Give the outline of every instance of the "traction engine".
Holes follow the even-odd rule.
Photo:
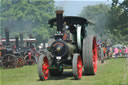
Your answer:
[[[57,28],[57,30],[54,36],[54,39],[48,41],[50,41],[48,44],[47,53],[40,56],[38,64],[38,72],[40,80],[47,80],[49,76],[49,74],[52,76],[58,76],[62,75],[64,69],[72,69],[74,78],[77,80],[82,78],[83,72],[87,75],[95,75],[97,70],[97,50],[96,37],[92,35],[87,35],[86,29],[85,29],[89,24],[93,24],[93,23],[84,18],[75,16],[64,16],[63,18],[63,10],[57,10],[56,13],[56,18],[53,18],[48,21],[48,25],[49,23],[51,27],[56,26]]]

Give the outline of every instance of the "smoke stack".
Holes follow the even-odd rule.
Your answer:
[[[17,36],[15,36],[16,44],[16,49],[19,49],[19,37]]]
[[[63,21],[63,12],[65,11],[61,10],[57,10],[56,13],[56,17],[57,27],[57,31],[62,33],[62,29]]]
[[[23,39],[23,35],[24,34],[20,33],[20,44],[21,48],[22,48],[24,44]]]
[[[9,36],[9,32],[8,28],[5,28],[5,32],[6,40],[6,44],[7,46],[10,45]]]

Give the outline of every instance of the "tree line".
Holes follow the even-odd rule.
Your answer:
[[[26,37],[29,35],[33,35],[31,36],[36,37],[39,42],[37,43],[40,43],[44,41],[46,41],[55,33],[55,29],[53,29],[49,28],[48,23],[47,25],[49,19],[53,17],[55,17],[55,8],[56,10],[54,3],[56,2],[53,0],[1,0],[0,9],[0,30],[2,34],[2,37],[4,37],[4,30],[6,26],[11,32],[12,37],[13,36],[18,35],[19,31],[20,32],[24,33],[24,36]],[[98,34],[98,35],[104,39],[111,39],[111,42],[115,44],[115,43],[128,44],[128,4],[128,0],[125,0],[120,3],[119,0],[112,0],[112,4],[108,5],[104,4],[101,4],[89,6],[84,7],[80,14],[80,16],[91,20],[95,23],[95,26],[93,26],[93,31]]]
[[[26,36],[31,35],[34,37],[36,37],[39,42],[40,43],[45,40],[47,40],[54,31],[51,29],[49,29],[48,24],[47,25],[49,19],[55,16],[55,11],[54,0],[1,0],[0,8],[0,22],[1,28],[0,28],[2,32],[2,36],[4,37],[4,29],[7,28],[10,30],[11,34],[11,36],[14,36],[19,34],[19,32],[22,32],[24,35],[24,37],[28,37]]]
[[[87,18],[93,21],[94,21],[95,25],[94,28],[93,26],[95,32],[98,33],[103,40],[105,39],[107,40],[111,39],[111,43],[116,44],[118,43],[123,44],[128,44],[128,0],[125,0],[121,2],[118,1],[120,0],[112,0],[112,4],[109,5],[101,4],[90,6],[84,7],[81,13],[80,12],[80,16],[85,17],[83,18]]]

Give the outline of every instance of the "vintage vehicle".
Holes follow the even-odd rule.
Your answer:
[[[48,21],[48,25],[49,23],[51,27],[56,26],[57,28],[56,35],[55,33],[54,38],[50,43],[50,44],[47,49],[48,49],[47,54],[42,54],[39,59],[38,66],[38,72],[40,80],[47,80],[49,76],[49,74],[52,76],[58,76],[62,75],[63,71],[63,69],[70,69],[72,68],[74,78],[77,80],[82,78],[83,72],[83,67],[84,69],[84,74],[89,75],[95,75],[97,70],[97,50],[96,37],[92,35],[87,35],[85,27],[86,27],[90,24],[94,24],[84,18],[75,16],[64,16],[63,18],[63,11],[61,10],[57,10],[56,13],[56,18],[53,18]]]
[[[13,48],[10,44],[9,37],[9,33],[8,29],[5,29],[6,43],[6,44],[1,46],[3,47],[1,50],[1,64],[3,68],[13,68],[20,67],[24,66],[24,59],[19,51],[19,41],[18,37],[15,37],[16,43],[16,48],[15,52]]]
[[[36,61],[35,57],[36,53],[34,52],[33,51],[34,47],[33,49],[33,45],[36,45],[36,39],[35,38],[31,38],[23,39],[23,33],[20,33],[20,37],[18,36],[17,36],[14,38],[9,38],[8,42],[9,41],[10,42],[9,46],[10,46],[13,52],[10,54],[15,54],[13,55],[20,57],[18,56],[22,56],[19,58],[23,58],[25,66],[26,65],[31,65],[36,63]],[[2,38],[1,40],[3,44],[4,42],[4,45],[2,46],[6,47],[7,38],[6,40],[6,38]],[[3,56],[5,54],[9,54],[7,53],[3,53],[4,52],[6,52],[6,50],[2,50],[4,51],[2,52]],[[21,63],[22,65],[23,67],[23,63]],[[19,64],[18,67],[20,67]]]
[[[38,54],[36,50],[36,39],[34,38],[31,38],[27,39],[23,39],[24,41],[24,47],[23,45],[22,50],[24,54],[23,53],[24,56],[26,66],[27,65],[32,65],[36,63],[37,63],[37,58],[36,54]]]
[[[3,45],[1,41],[0,42],[0,66],[2,66],[1,63],[1,59],[3,54],[5,54],[5,49],[6,49]]]

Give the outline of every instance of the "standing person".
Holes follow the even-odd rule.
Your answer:
[[[115,47],[114,49],[115,57],[116,59],[118,56],[118,50],[119,52],[118,48]]]
[[[124,50],[125,53],[125,57],[128,57],[128,45],[126,48],[125,46],[125,52]]]
[[[120,47],[119,52],[120,54],[118,55],[122,56],[122,49]]]
[[[107,48],[103,47],[104,58],[106,58],[106,49]]]
[[[123,47],[122,50],[122,56],[125,56],[125,47]]]
[[[0,46],[0,59],[2,56],[2,51],[1,53],[2,49],[2,46]]]
[[[112,47],[110,47],[109,50],[110,50],[109,55],[111,57],[112,57],[113,51]]]
[[[106,51],[108,60],[110,58],[110,54],[109,56],[110,50],[110,46],[107,46]]]

